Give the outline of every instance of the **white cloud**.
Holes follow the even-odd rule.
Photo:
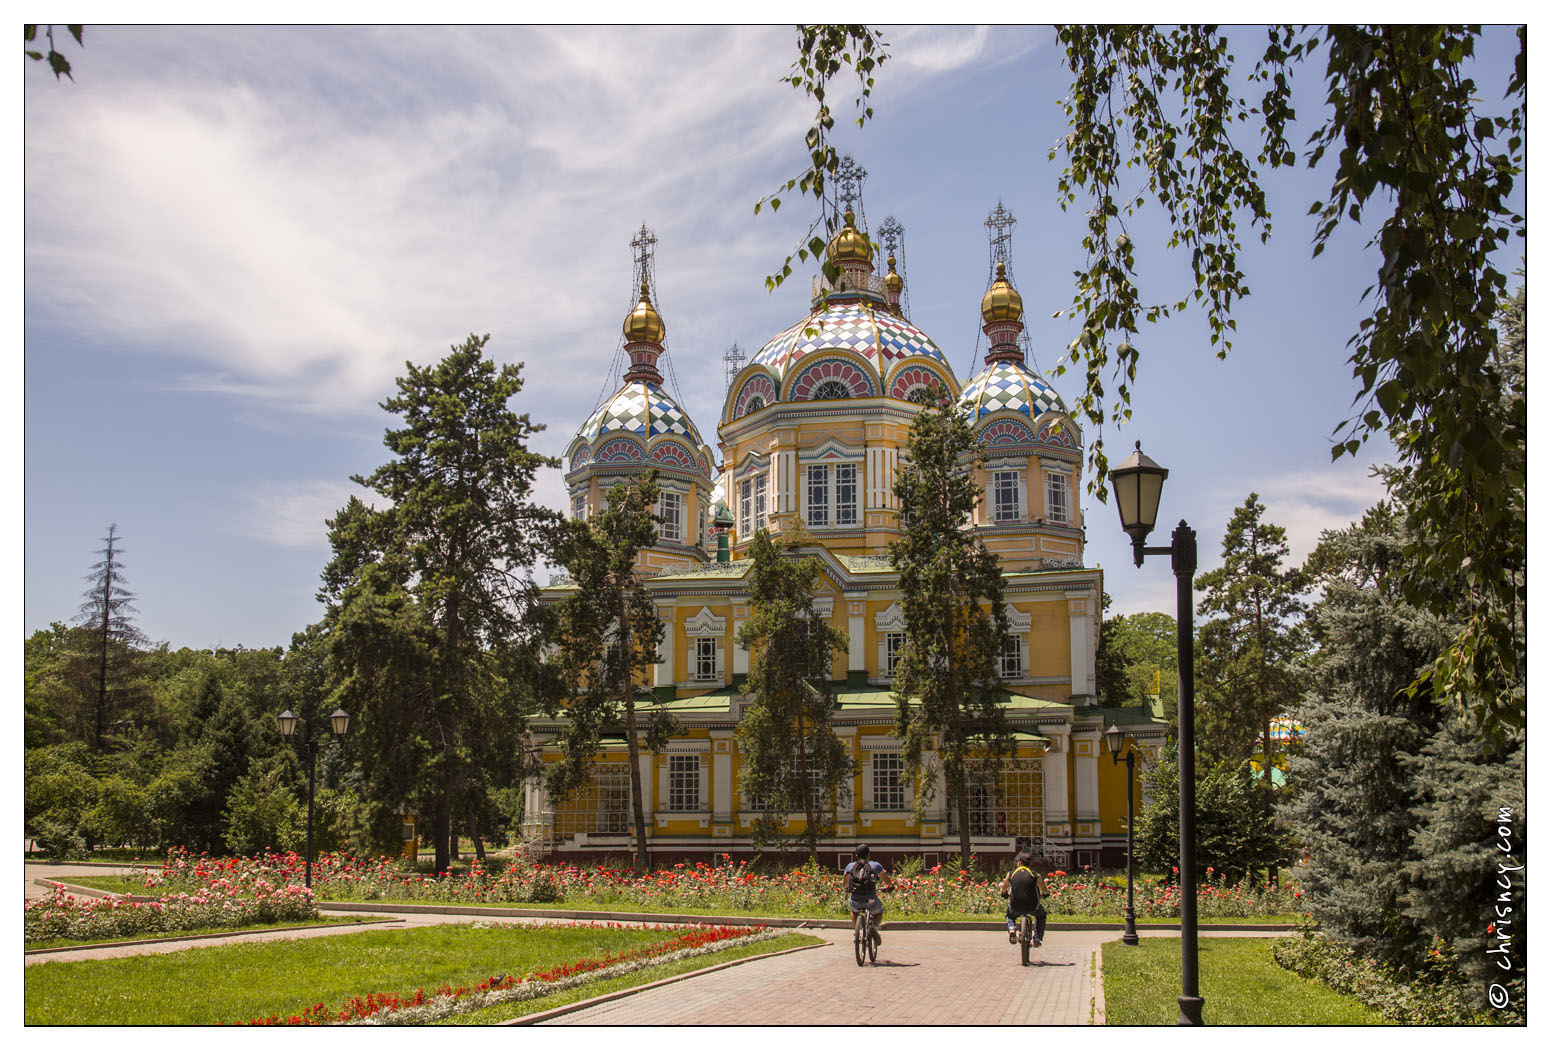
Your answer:
[[[351,483],[326,480],[256,484],[248,487],[238,503],[238,509],[226,515],[233,532],[282,547],[328,550],[328,534],[326,520],[333,517],[353,495],[371,505],[384,506],[383,498]]]

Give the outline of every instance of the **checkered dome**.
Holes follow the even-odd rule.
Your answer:
[[[1000,361],[992,364],[966,384],[960,397],[960,405],[969,410],[972,423],[998,411],[1013,410],[1033,420],[1048,411],[1067,412],[1066,407],[1055,390],[1036,373],[1021,362]]]
[[[688,416],[656,383],[636,381],[627,384],[602,404],[580,429],[579,435],[591,443],[602,434],[619,430],[632,432],[645,440],[664,434],[677,434],[688,439],[693,449],[698,449],[703,444],[700,434]]]
[[[804,357],[832,349],[850,350],[866,358],[881,378],[899,361],[912,357],[927,357],[941,364],[947,374],[952,372],[942,352],[930,338],[908,322],[862,301],[827,304],[767,342],[753,358],[751,363],[765,365],[783,379]]]

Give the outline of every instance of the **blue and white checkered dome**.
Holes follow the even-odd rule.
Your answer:
[[[674,434],[687,438],[692,450],[698,450],[704,443],[695,425],[673,398],[656,383],[640,380],[627,383],[599,407],[580,428],[577,436],[592,442],[605,432],[624,431],[635,434],[644,442],[661,435]]]
[[[989,365],[965,385],[959,399],[959,405],[969,411],[971,425],[995,412],[1010,410],[1025,416],[1032,422],[1048,411],[1067,412],[1067,408],[1058,394],[1046,381],[1023,362],[1002,359]]]
[[[833,349],[848,350],[865,357],[882,379],[898,361],[914,357],[925,357],[939,364],[947,375],[954,374],[941,350],[926,334],[904,319],[862,298],[827,303],[766,343],[753,357],[749,363],[766,366],[782,381],[805,358]]]

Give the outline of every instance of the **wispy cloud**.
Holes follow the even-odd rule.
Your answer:
[[[282,547],[328,551],[328,536],[326,520],[333,517],[353,494],[370,505],[383,506],[384,502],[380,496],[349,483],[324,480],[262,484],[249,486],[228,517],[233,532]]]

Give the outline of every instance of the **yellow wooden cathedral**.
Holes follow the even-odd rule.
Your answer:
[[[677,717],[681,735],[639,761],[653,862],[752,853],[751,829],[761,805],[742,791],[736,727],[749,700],[742,691],[750,657],[735,640],[749,613],[746,550],[758,529],[791,538],[822,564],[815,609],[851,641],[830,671],[838,706],[833,725],[854,763],[854,779],[834,800],[834,835],[823,843],[819,860],[843,863],[861,841],[882,861],[923,854],[929,865],[959,849],[955,810],[938,785],[919,818],[903,767],[891,683],[907,630],[886,546],[903,531],[893,486],[914,416],[945,387],[970,419],[985,455],[974,479],[984,494],[973,525],[1001,560],[1011,641],[999,659],[1007,714],[1018,746],[995,782],[972,790],[969,819],[974,852],[989,861],[1028,847],[1046,868],[1120,864],[1125,852],[1126,764],[1113,764],[1102,733],[1117,722],[1149,757],[1162,748],[1164,727],[1139,709],[1101,709],[1095,705],[1095,657],[1101,614],[1102,570],[1084,565],[1083,434],[1056,392],[1026,361],[1022,300],[1008,275],[1005,236],[980,309],[989,348],[979,373],[961,381],[936,343],[910,321],[903,305],[904,282],[892,252],[878,277],[871,242],[850,210],[826,252],[839,278],[815,281],[810,313],[767,341],[730,380],[712,448],[661,383],[666,324],[654,306],[644,267],[638,304],[623,323],[628,366],[621,386],[584,422],[564,454],[571,515],[585,518],[602,505],[610,488],[655,468],[661,490],[659,540],[638,562],[666,630],[651,686]],[[549,799],[536,779],[526,789],[526,832],[544,855],[582,860],[631,852],[630,776],[622,737],[600,754],[589,789],[567,799]],[[530,722],[530,745],[543,760],[556,759],[554,722]],[[568,585],[558,578],[544,592],[551,601],[563,597]]]

